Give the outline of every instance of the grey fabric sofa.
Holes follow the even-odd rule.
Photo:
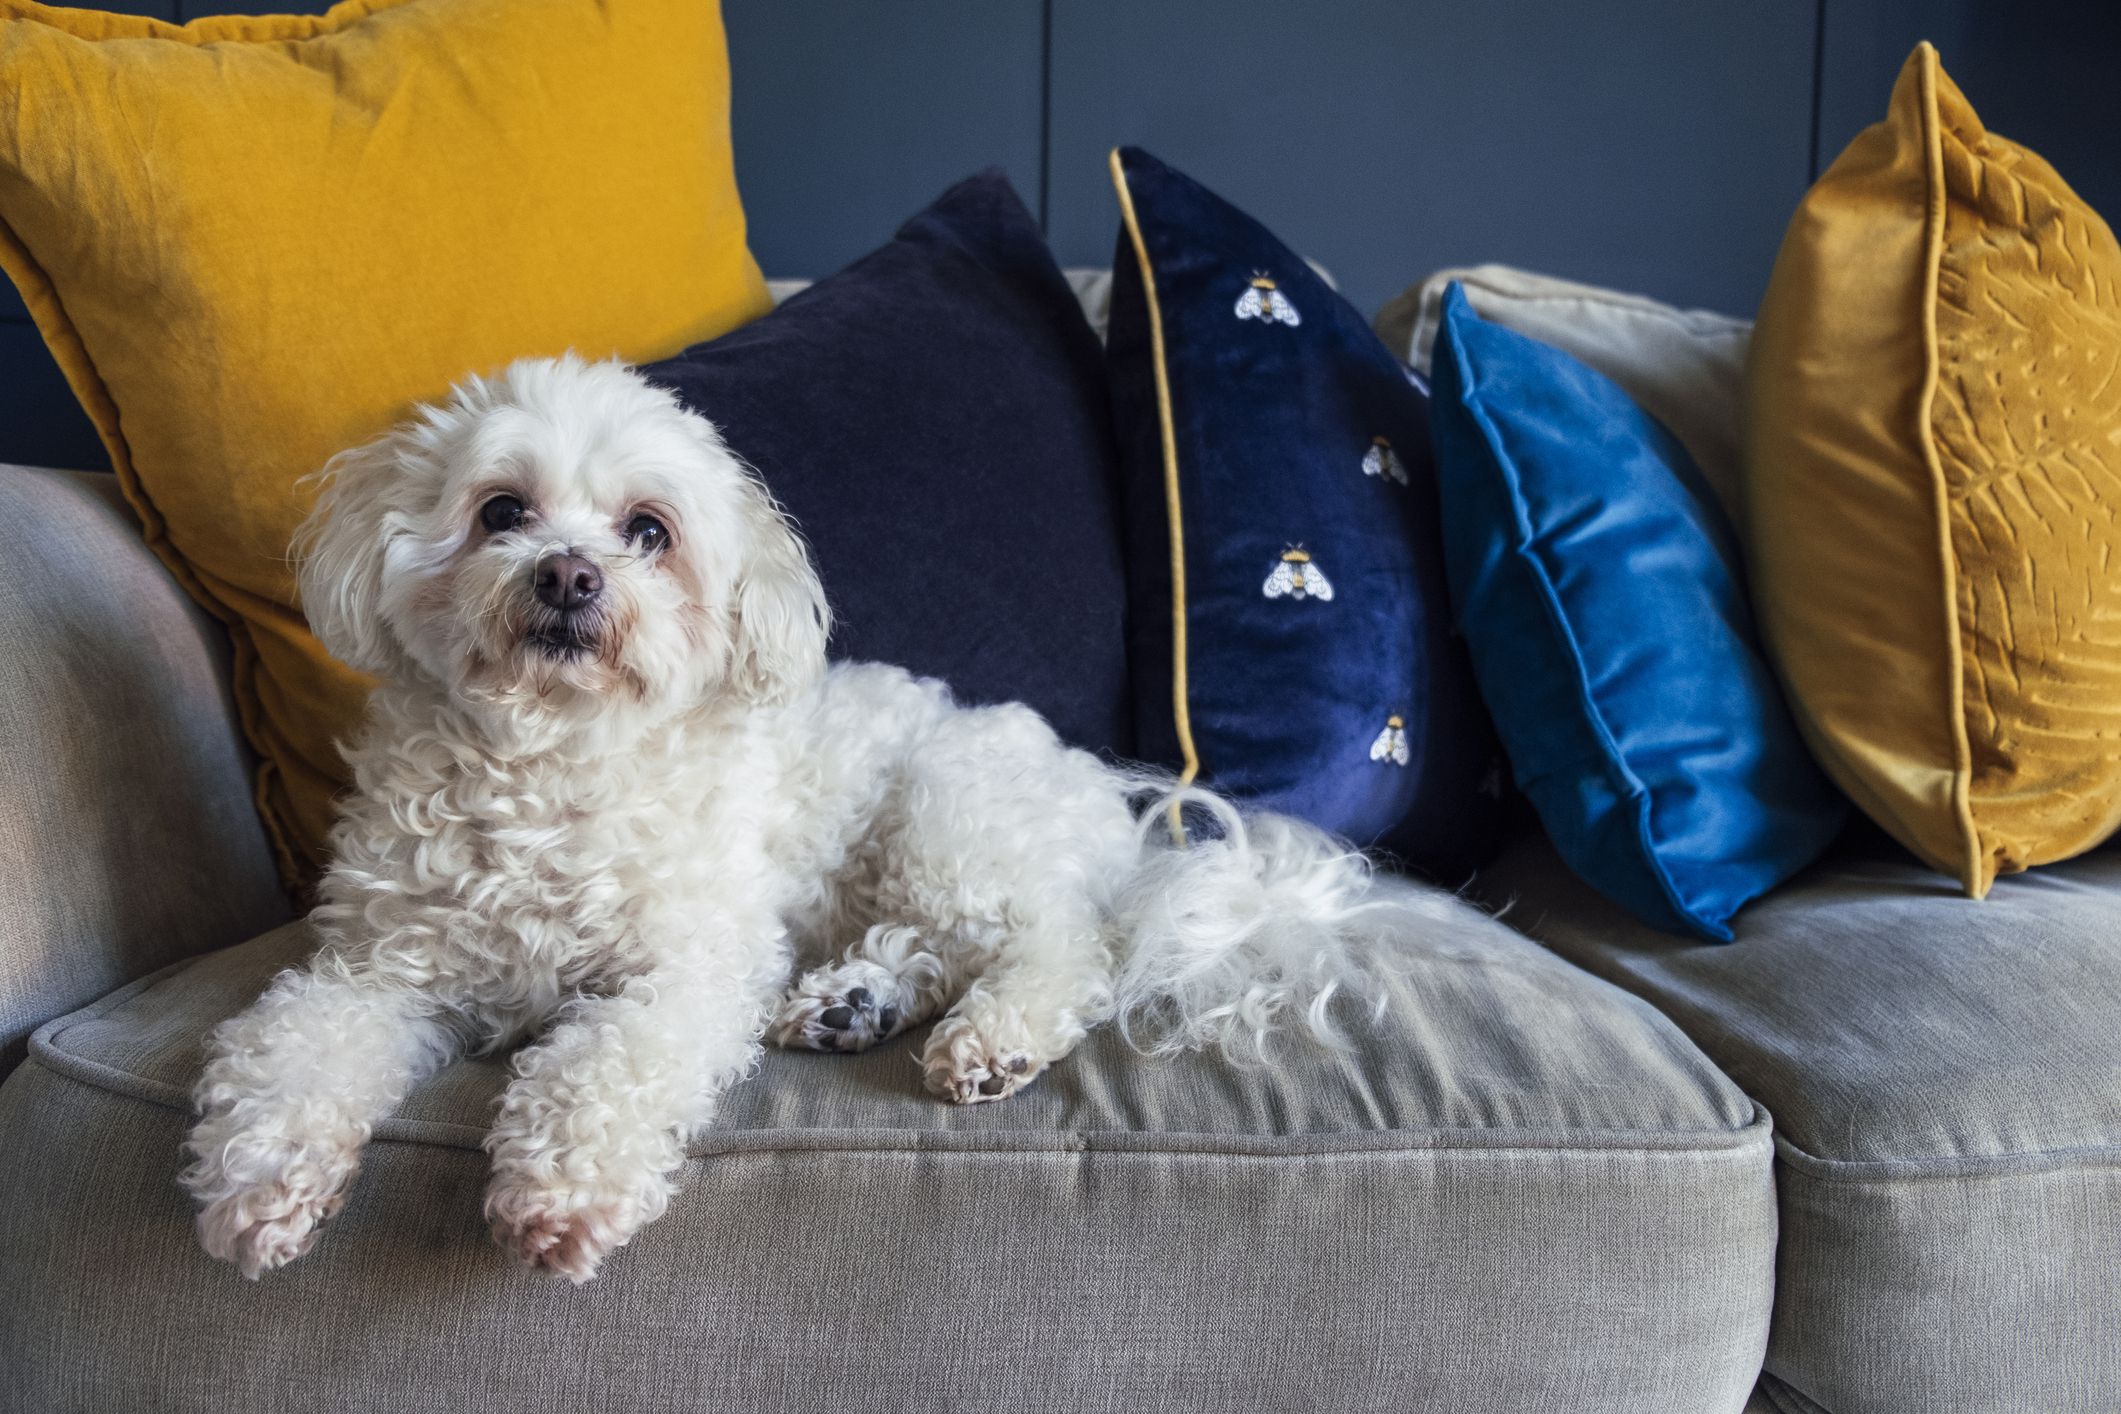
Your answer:
[[[1963,903],[1907,863],[1840,859],[1744,918],[1735,946],[1709,949],[1644,932],[1571,880],[1536,834],[1523,837],[1482,883],[1527,938],[1413,952],[1417,1008],[1359,1034],[1347,1054],[1294,1052],[1276,1069],[1145,1059],[1104,1037],[1009,1104],[958,1111],[926,1098],[905,1044],[857,1058],[773,1054],[694,1146],[673,1208],[581,1289],[515,1268],[482,1232],[480,1139],[501,1066],[467,1061],[439,1074],[380,1129],[352,1201],[310,1256],[254,1285],[198,1253],[174,1173],[202,1036],[305,948],[253,815],[220,637],[144,549],[108,478],[0,467],[0,1132],[0,1410],[815,1410],[820,1409],[1626,1411],[2110,1410],[2121,1406],[2121,1099],[2113,1020],[2121,1011],[2121,858],[2096,856]]]

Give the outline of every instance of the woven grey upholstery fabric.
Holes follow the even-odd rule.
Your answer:
[[[1396,1409],[1481,1414],[1743,1410],[1766,1340],[1775,1227],[1769,1134],[1755,1107],[1650,1007],[1513,937],[1460,950],[1412,948],[1419,1011],[1408,1021],[1356,1027],[1350,1054],[1295,1049],[1273,1069],[1238,1069],[1208,1057],[1152,1062],[1105,1035],[1005,1104],[954,1110],[920,1091],[915,1035],[861,1057],[774,1053],[694,1146],[672,1209],[580,1290],[516,1268],[486,1240],[477,1214],[485,1167],[478,1145],[503,1066],[460,1062],[421,1088],[379,1132],[351,1201],[310,1256],[254,1285],[197,1253],[173,1172],[203,1033],[304,950],[297,925],[150,978],[42,1031],[0,1100],[0,1348],[19,1357],[0,1379],[0,1407],[42,1410],[892,1410]]]
[[[2121,853],[2106,851],[1999,881],[1986,902],[1964,900],[1948,880],[1882,851],[1833,859],[1740,915],[1731,946],[1702,946],[1647,930],[1568,875],[1544,840],[1522,840],[1479,884],[1491,899],[1516,898],[1508,919],[1564,956],[1653,1000],[1775,1116],[1782,1228],[1775,1321],[1767,1367],[1777,1408],[1920,1413],[2121,1410]]]
[[[177,958],[243,940],[289,916],[257,815],[229,691],[227,638],[187,597],[144,544],[111,476],[0,467],[0,897],[0,1076],[20,1060],[33,1027]]]

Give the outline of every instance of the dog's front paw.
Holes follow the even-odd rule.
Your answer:
[[[484,1208],[496,1242],[525,1263],[564,1277],[578,1285],[593,1279],[606,1258],[629,1241],[640,1228],[662,1212],[668,1198],[659,1179],[647,1179],[630,1186],[605,1183],[572,1184],[560,1179],[544,1182],[498,1173],[489,1187]]]
[[[868,1049],[915,1022],[919,1000],[890,970],[869,961],[849,960],[807,972],[783,1000],[768,1033],[773,1043],[784,1048],[802,1048],[833,1052],[856,1052]]]
[[[327,1195],[308,1194],[286,1184],[269,1184],[212,1201],[197,1217],[197,1231],[202,1247],[212,1257],[233,1263],[245,1277],[253,1280],[304,1255],[316,1242],[321,1224],[338,1212],[344,1201],[344,1192]]]
[[[202,1205],[196,1221],[201,1245],[210,1256],[235,1264],[245,1277],[254,1279],[305,1254],[315,1243],[320,1225],[340,1211],[359,1162],[359,1145],[353,1142],[292,1142],[250,1132],[224,1133],[218,1125],[203,1122],[189,1143],[196,1160],[182,1175],[182,1183]]]
[[[946,1016],[932,1032],[922,1058],[925,1083],[930,1091],[956,1104],[976,1104],[1005,1098],[1028,1084],[1046,1067],[1031,1049],[1028,1036],[1005,1024],[983,1027],[962,1014]]]

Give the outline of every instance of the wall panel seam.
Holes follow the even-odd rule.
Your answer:
[[[1823,96],[1828,0],[1815,0],[1811,84],[1811,100],[1809,129],[1808,182],[1816,182],[1820,174],[1823,112]]]
[[[1050,194],[1053,157],[1052,111],[1053,77],[1053,16],[1055,0],[1041,0],[1040,66],[1039,165],[1037,211],[1041,232],[1050,238]]]

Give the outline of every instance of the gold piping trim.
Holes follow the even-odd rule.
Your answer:
[[[1178,784],[1187,786],[1199,775],[1200,763],[1191,732],[1189,706],[1185,560],[1175,432],[1161,313],[1153,270],[1128,187],[1119,149],[1113,148],[1108,159],[1125,226],[1138,261],[1148,315],[1158,407],[1171,561],[1173,652],[1173,705],[1176,730],[1184,765]],[[1172,823],[1175,836],[1182,840],[1175,804]]]
[[[1971,898],[1980,899],[1988,894],[1991,879],[1971,801],[1972,760],[1965,704],[1965,668],[1958,608],[1956,555],[1952,537],[1950,498],[1932,421],[1942,363],[1937,330],[1938,287],[1947,215],[1941,127],[1937,90],[1938,55],[1926,42],[1920,69],[1921,129],[1927,185],[1925,214],[1922,321],[1925,358],[1924,380],[1918,403],[1917,441],[1932,484],[1945,625],[1948,684],[1947,718],[1955,756],[1951,805],[1962,835],[1962,887]]]

